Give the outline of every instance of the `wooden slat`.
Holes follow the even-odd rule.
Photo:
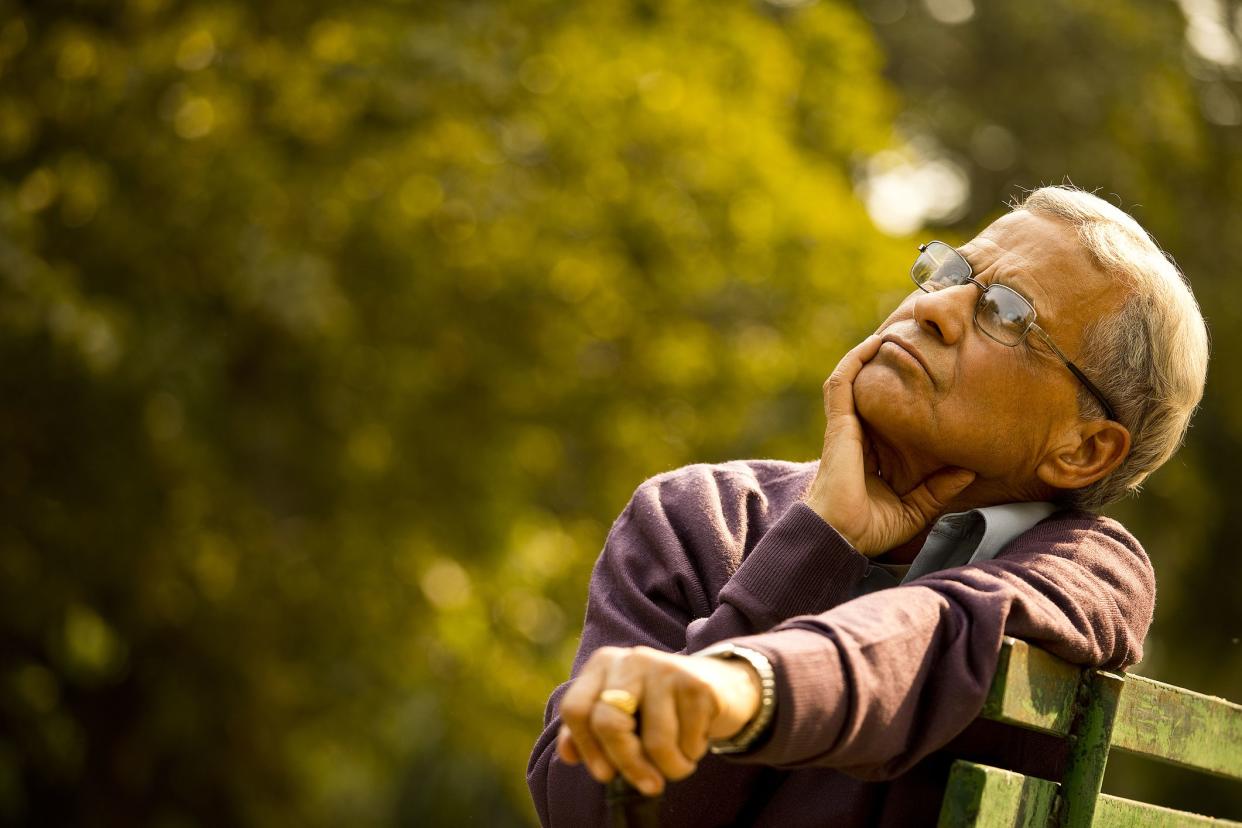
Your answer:
[[[1138,676],[1128,676],[1122,693],[1112,739],[1114,748],[1236,780],[1242,780],[1242,706],[1226,700],[1201,694]]]
[[[1137,802],[1105,794],[1100,797],[1092,823],[1093,828],[1205,828],[1209,826],[1216,828],[1242,828],[1242,823],[1202,816],[1195,814]]]
[[[981,715],[987,718],[1059,735],[1067,734],[1073,720],[1075,699],[1081,675],[1080,669],[1022,641],[1007,636],[1003,641],[997,671]]]
[[[939,828],[960,828],[964,826],[1019,828],[1042,828],[1046,825],[1055,800],[1057,787],[1056,783],[961,760],[953,763],[939,819]]]
[[[1068,826],[1086,826],[1091,824],[1103,783],[1120,697],[1126,682],[1122,676],[1104,671],[1091,671],[1084,686],[1085,697],[1080,716],[1074,723],[1070,740],[1070,757],[1061,782],[1063,804],[1062,823]]]

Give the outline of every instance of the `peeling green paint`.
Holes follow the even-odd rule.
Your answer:
[[[1053,806],[1057,787],[1056,783],[965,761],[960,759],[953,766],[938,824],[942,828],[955,828],[959,826],[1014,826],[1018,828],[1042,828],[1046,825]]]
[[[997,671],[982,713],[987,718],[1059,735],[1067,734],[1074,717],[1074,704],[1082,673],[1080,669],[1022,641],[1006,637],[1003,642]]]
[[[1214,826],[1242,828],[1242,824],[1122,799],[1099,793],[1111,747],[1242,782],[1242,705],[1140,677],[1077,668],[1031,645],[1008,637],[1003,640],[998,667],[981,715],[1001,722],[1064,736],[1070,743],[1070,760],[1061,784],[964,761],[954,763],[940,816],[940,826],[1058,826],[1110,828],[1190,828]]]
[[[1140,677],[1132,676],[1126,680],[1112,743],[1117,748],[1185,767],[1236,780],[1242,780],[1242,705]]]
[[[1242,823],[1207,817],[1103,794],[1100,798],[1092,824],[1092,828],[1208,828],[1242,828]]]

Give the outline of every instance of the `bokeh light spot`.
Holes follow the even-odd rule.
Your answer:
[[[186,71],[193,72],[201,70],[209,66],[216,57],[216,46],[215,41],[211,33],[205,30],[197,30],[183,39],[178,48],[176,58],[177,66]]]
[[[472,586],[469,574],[457,562],[442,558],[433,562],[426,570],[420,579],[420,587],[427,598],[437,609],[448,610],[462,607],[469,601],[472,593]]]
[[[39,168],[32,172],[24,179],[17,192],[17,206],[25,212],[32,213],[38,212],[49,206],[58,193],[59,187],[59,180],[52,171],[46,168]]]
[[[98,70],[98,56],[94,44],[83,36],[79,35],[72,35],[65,40],[61,48],[57,61],[57,75],[64,81],[77,81],[86,79],[95,75]]]
[[[174,128],[179,136],[188,140],[195,140],[210,134],[215,124],[215,110],[211,102],[203,97],[190,97],[183,102],[176,112],[174,118]]]
[[[975,15],[975,8],[972,0],[924,0],[924,4],[931,16],[939,22],[948,25],[959,25],[967,22]]]

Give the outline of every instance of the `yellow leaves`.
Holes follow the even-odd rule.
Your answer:
[[[406,177],[399,190],[399,205],[407,217],[414,220],[422,219],[437,209],[444,200],[444,191],[438,180],[429,174],[419,172]]]
[[[366,476],[375,475],[386,471],[391,465],[394,452],[393,440],[390,432],[383,424],[372,423],[352,431],[347,443],[346,454],[351,470]]]
[[[528,160],[543,149],[546,141],[546,130],[540,118],[534,115],[528,115],[508,120],[500,129],[501,147],[508,157],[520,163]]]
[[[770,197],[762,191],[750,190],[742,190],[730,200],[729,211],[730,226],[743,243],[753,243],[770,239],[775,228],[774,206]]]
[[[126,658],[126,647],[108,623],[92,608],[84,604],[71,604],[66,611],[63,627],[63,652],[70,669],[84,680],[91,681],[113,677],[124,666]]]
[[[100,206],[109,196],[111,185],[110,176],[106,168],[82,155],[74,153],[63,156],[55,165],[36,168],[23,179],[17,189],[15,201],[18,208],[27,213],[40,213],[60,199],[61,203],[61,218],[67,227],[79,227],[93,219]]]
[[[49,714],[56,709],[60,698],[60,688],[55,674],[41,665],[33,663],[25,663],[13,672],[11,681],[14,690],[29,709],[38,714]]]
[[[440,558],[433,561],[426,569],[419,581],[422,590],[427,599],[438,609],[443,611],[459,609],[470,601],[473,590],[471,578],[464,568],[455,561],[445,558]]]
[[[373,156],[364,156],[355,160],[348,166],[343,181],[343,188],[347,195],[358,201],[367,201],[378,197],[388,185],[389,174],[381,160]]]
[[[83,33],[71,32],[65,36],[60,47],[56,65],[56,71],[59,78],[67,82],[81,81],[94,76],[99,70],[99,57],[94,42]]]
[[[177,396],[165,391],[161,391],[154,394],[148,399],[144,409],[144,419],[147,431],[152,440],[157,443],[168,443],[176,440],[181,436],[185,420],[183,407]]]
[[[309,44],[312,54],[320,60],[332,63],[343,63],[354,59],[356,47],[356,37],[354,29],[350,24],[343,21],[327,19],[317,22],[310,31]]]
[[[567,632],[565,615],[558,605],[544,596],[528,591],[513,589],[504,593],[499,604],[500,615],[509,625],[534,644],[551,644]]]
[[[595,258],[571,254],[559,258],[550,275],[550,285],[556,293],[568,302],[575,303],[581,302],[591,294],[601,282],[603,275],[600,263]]]
[[[540,54],[531,56],[523,60],[519,68],[518,77],[523,86],[529,91],[536,94],[547,95],[555,91],[562,80],[562,68],[559,60],[554,55]]]
[[[795,378],[797,366],[795,349],[796,340],[807,335],[800,332],[794,337],[764,325],[751,325],[742,329],[737,335],[732,344],[739,377],[757,394],[770,394],[784,387]]]
[[[192,32],[183,38],[177,49],[175,59],[177,66],[188,72],[195,72],[205,69],[213,62],[217,53],[215,39],[210,31],[203,29],[199,29]]]
[[[72,153],[63,157],[57,167],[61,184],[61,217],[66,226],[72,228],[80,227],[92,221],[111,196],[113,183],[111,171],[102,164],[80,153]]]
[[[27,45],[29,38],[28,29],[24,21],[19,17],[11,19],[0,28],[0,61],[7,61],[17,56]]]
[[[645,107],[655,113],[666,113],[677,109],[684,99],[684,84],[677,74],[660,70],[644,74],[638,80],[639,94]]]
[[[26,212],[33,213],[41,211],[49,206],[58,193],[59,189],[59,180],[53,171],[45,167],[41,167],[30,173],[22,182],[18,190],[16,199],[18,207]]]
[[[586,192],[593,198],[602,202],[619,202],[624,200],[630,192],[630,175],[625,165],[616,160],[605,156],[596,160],[587,171],[583,182]]]
[[[475,209],[465,200],[455,199],[444,203],[434,212],[431,223],[436,236],[446,243],[452,245],[464,243],[474,235],[476,227]]]
[[[213,533],[205,533],[199,536],[197,553],[192,561],[192,570],[201,593],[211,601],[221,602],[227,599],[233,591],[237,576],[237,561],[238,551],[226,537]]]
[[[173,119],[175,131],[179,136],[188,140],[195,140],[203,137],[210,133],[215,125],[216,117],[215,109],[212,103],[208,98],[200,96],[189,96],[183,100],[176,110]]]
[[[37,116],[28,103],[11,98],[0,97],[0,159],[8,160],[20,156],[30,146],[37,132]]]

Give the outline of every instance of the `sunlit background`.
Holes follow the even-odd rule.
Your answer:
[[[1025,187],[1071,180],[1134,212],[1189,273],[1212,329],[1215,356],[1207,396],[1186,448],[1135,500],[1115,510],[1152,553],[1162,586],[1143,674],[1242,701],[1242,628],[1236,519],[1242,488],[1242,213],[1240,10],[1238,2],[882,0],[863,2],[616,0],[479,2],[144,0],[0,3],[0,822],[16,825],[186,826],[531,825],[524,773],[549,691],[568,674],[591,566],[612,520],[644,477],[693,461],[816,457],[822,434],[820,385],[837,360],[909,290],[906,271],[918,241],[967,239]],[[1242,819],[1239,793],[1115,759],[1105,790]]]

